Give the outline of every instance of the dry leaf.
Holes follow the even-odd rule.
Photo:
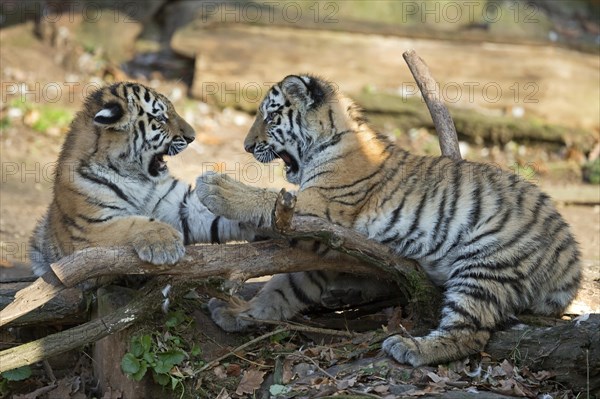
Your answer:
[[[383,385],[379,385],[374,387],[373,390],[376,392],[381,394],[386,392],[389,391],[389,386],[384,384]]]
[[[514,369],[514,367],[505,359],[500,365],[508,377],[512,377],[514,374],[513,375]]]
[[[542,370],[542,371],[537,372],[533,373],[533,377],[538,381],[543,381],[550,378],[554,377],[556,374],[556,373],[549,371]]]
[[[71,378],[64,378],[57,381],[58,386],[53,391],[49,392],[47,398],[50,399],[59,399],[70,398],[72,393],[77,392],[79,388],[80,383],[80,379],[77,377]]]
[[[113,389],[111,387],[107,387],[101,399],[121,399],[122,397],[122,391]]]
[[[436,373],[432,372],[428,372],[427,375],[433,382],[438,383],[445,380],[445,378],[438,376]]]
[[[532,392],[528,389],[519,384],[518,382],[511,378],[512,379],[505,380],[500,382],[500,386],[492,388],[492,391],[498,393],[506,395],[520,396],[525,397],[534,397]]]
[[[286,385],[292,380],[293,374],[292,368],[293,364],[293,359],[289,357],[284,360],[283,364],[282,377],[282,384]]]
[[[336,386],[339,390],[343,390],[349,388],[349,387],[353,387],[356,384],[357,378],[356,376],[351,378],[341,380],[336,382]]]
[[[226,379],[227,375],[223,366],[218,366],[214,368],[213,371],[216,377],[220,380]]]
[[[258,389],[264,380],[265,372],[254,369],[249,369],[244,372],[242,379],[236,389],[236,394],[241,396],[245,394],[251,394],[257,389]]]
[[[231,399],[231,397],[228,392],[227,392],[225,388],[222,388],[222,389],[216,398],[217,399]]]
[[[241,366],[238,364],[232,363],[228,365],[227,368],[226,372],[227,376],[231,376],[236,377],[240,375],[241,373]]]
[[[412,389],[408,391],[403,393],[404,396],[413,396],[417,397],[422,396],[438,393],[443,391],[443,390],[437,387],[428,386],[423,389],[420,390]]]

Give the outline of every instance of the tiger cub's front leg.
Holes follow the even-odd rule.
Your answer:
[[[119,243],[131,243],[141,260],[154,264],[174,264],[184,256],[185,250],[182,234],[171,226],[163,222],[143,216],[130,216],[116,219],[97,224],[89,233],[88,240],[94,246],[112,246]]]
[[[196,192],[201,202],[214,214],[230,219],[249,224],[256,228],[269,228],[271,224],[272,215],[277,197],[277,193],[264,189],[248,186],[225,175],[208,172],[197,179]]]

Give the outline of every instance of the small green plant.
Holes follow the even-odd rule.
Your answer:
[[[21,381],[26,379],[30,377],[32,373],[31,367],[27,366],[23,366],[18,368],[6,371],[0,374],[0,376],[8,381]]]
[[[600,158],[597,158],[595,161],[589,162],[584,166],[583,171],[584,180],[592,184],[600,184]]]
[[[18,368],[6,371],[0,374],[0,398],[7,398],[11,391],[10,383],[12,382],[25,380],[31,376],[32,372],[31,368],[28,366],[23,366]]]
[[[8,117],[4,116],[1,118],[0,119],[0,131],[1,131],[9,127],[10,127],[10,120]]]
[[[32,124],[32,128],[39,132],[43,133],[47,132],[49,128],[55,127],[62,130],[68,126],[73,116],[71,112],[66,109],[48,106],[44,106],[39,108],[40,114],[39,118]]]
[[[182,311],[176,311],[168,314],[165,323],[166,331],[136,335],[132,337],[129,350],[122,359],[121,368],[124,373],[136,381],[139,381],[150,371],[154,381],[163,387],[167,387],[174,391],[181,389],[181,397],[185,391],[184,380],[195,375],[195,369],[203,365],[203,361],[199,357],[201,350],[197,345],[190,346],[177,334],[177,330],[185,324],[192,322]]]
[[[31,127],[38,132],[45,133],[51,128],[56,128],[60,130],[64,130],[67,128],[74,116],[73,112],[66,108],[60,107],[55,105],[31,103],[26,101],[22,98],[18,98],[10,101],[8,105],[12,108],[17,108],[25,112],[34,112],[38,113],[31,123]],[[6,120],[9,124],[10,120]],[[0,122],[0,126],[2,126],[2,122]]]

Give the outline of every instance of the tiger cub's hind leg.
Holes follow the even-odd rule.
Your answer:
[[[349,305],[359,305],[379,299],[387,299],[396,295],[398,291],[396,285],[385,282],[345,273],[316,271],[276,275],[270,280],[253,299],[247,302],[236,299],[229,303],[213,298],[208,305],[213,321],[226,331],[241,331],[261,320],[284,320],[289,319],[310,307],[323,307],[331,309],[337,309]]]
[[[265,285],[257,295],[249,301],[235,300],[229,303],[213,298],[208,305],[213,321],[223,329],[230,332],[242,331],[255,324],[254,320],[285,320],[310,307],[319,304],[323,290],[327,283],[327,276],[321,272],[301,272],[276,275],[270,280]]]
[[[463,358],[483,350],[491,335],[492,329],[502,321],[510,316],[510,314],[502,314],[503,305],[491,298],[497,298],[480,284],[472,284],[467,287],[464,282],[457,282],[447,288],[445,295],[441,322],[437,329],[433,331],[426,336],[413,338],[396,335],[387,338],[383,343],[383,350],[399,362],[410,364],[415,367],[427,364],[433,364]]]

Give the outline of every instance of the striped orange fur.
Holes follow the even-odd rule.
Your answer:
[[[102,246],[132,245],[142,260],[157,264],[173,264],[184,255],[184,244],[198,242],[219,242],[232,239],[251,239],[254,233],[240,227],[239,223],[211,214],[200,202],[189,185],[174,178],[169,173],[163,156],[176,155],[195,139],[194,129],[178,115],[170,101],[163,95],[141,84],[122,82],[99,89],[86,99],[83,109],[75,117],[61,151],[57,165],[54,183],[54,196],[46,214],[38,224],[30,241],[30,258],[34,274],[40,275],[48,271],[50,264],[83,248]]]
[[[574,297],[581,278],[578,246],[566,223],[554,207],[549,197],[532,184],[511,173],[488,165],[439,157],[426,157],[409,153],[369,127],[352,101],[336,91],[327,81],[311,76],[289,76],[272,87],[261,104],[255,121],[245,141],[245,148],[263,163],[280,157],[285,163],[287,179],[298,185],[297,214],[317,216],[356,230],[373,239],[390,246],[398,255],[418,261],[433,281],[444,288],[444,305],[439,326],[428,335],[412,340],[396,335],[384,340],[383,349],[397,360],[415,366],[453,360],[482,350],[495,328],[511,317],[525,310],[547,315],[560,314]],[[233,307],[214,299],[209,305],[213,319],[225,330],[238,331],[252,324],[246,319],[282,319],[291,317],[311,305],[324,303],[340,286],[364,293],[363,298],[391,288],[381,282],[356,278],[348,284],[343,275],[316,271],[275,276],[247,305]],[[267,190],[246,186],[223,175],[210,174],[201,177],[197,191],[203,203],[214,213],[262,227],[269,227],[276,194]]]

